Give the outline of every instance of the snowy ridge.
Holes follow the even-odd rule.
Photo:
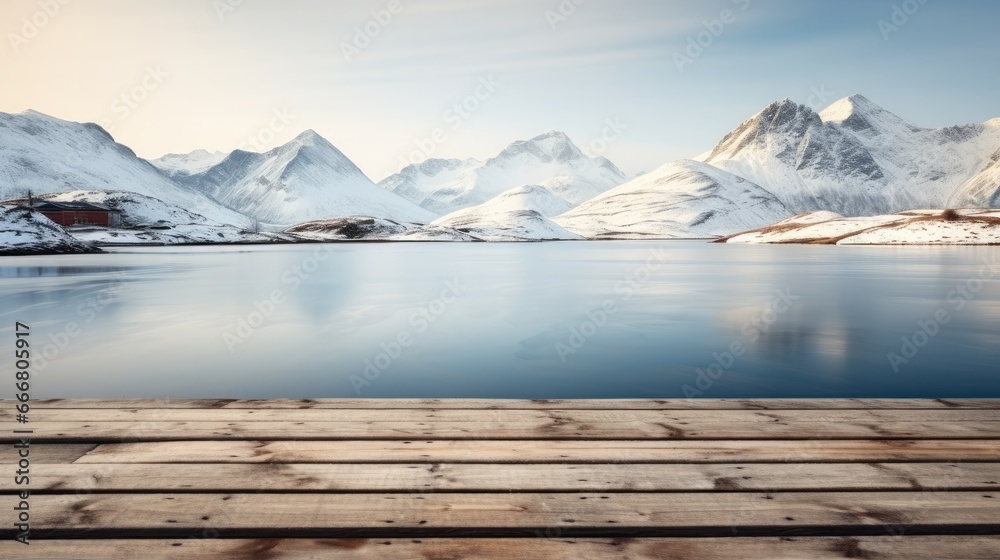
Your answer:
[[[417,164],[411,164],[399,172],[379,182],[379,186],[431,211],[440,214],[446,214],[454,209],[448,204],[438,202],[437,197],[446,197],[454,186],[454,193],[461,191],[458,186],[475,180],[475,170],[484,163],[473,158],[464,160],[432,158]]]
[[[588,238],[650,238],[711,237],[762,226],[791,214],[773,195],[751,182],[706,164],[690,160],[671,163],[609,191],[555,218],[556,222],[569,230]]]
[[[856,95],[836,102],[819,114],[806,107],[787,100],[772,104],[739,126],[702,159],[706,162],[756,183],[773,194],[793,212],[824,210],[859,216],[889,213],[917,207],[942,207],[979,172],[983,171],[990,157],[1000,151],[1000,121],[994,120],[983,124],[931,129],[920,128],[883,109],[862,96]],[[977,206],[987,206],[995,193],[977,183],[968,187],[964,199]]]
[[[954,208],[1000,208],[1000,149],[989,158],[981,171],[959,187],[948,202],[948,206]]]
[[[184,183],[199,190],[228,207],[266,223],[288,225],[307,221],[359,215],[372,216],[403,222],[427,223],[437,216],[375,185],[356,165],[334,146],[313,131],[306,131],[288,143],[263,154],[236,150],[218,164],[203,172],[180,180]]]
[[[186,177],[204,172],[222,162],[229,154],[222,152],[210,152],[206,150],[196,150],[187,154],[168,154],[149,162],[172,178]]]
[[[408,166],[399,173],[382,180],[379,185],[429,210],[443,214],[481,204],[512,188],[528,185],[544,186],[557,196],[574,205],[579,204],[625,181],[625,175],[604,157],[592,158],[583,153],[564,133],[553,131],[525,141],[514,142],[494,157],[482,162],[475,160],[431,160]]]
[[[581,237],[564,229],[548,217],[562,212],[571,207],[569,203],[553,194],[544,187],[533,185],[511,189],[482,204],[456,211],[432,222],[431,227],[456,230],[485,241],[542,240],[562,240],[581,239]]]
[[[28,190],[41,194],[91,189],[130,191],[160,199],[173,205],[183,207],[223,223],[240,223],[244,217],[208,198],[201,193],[176,184],[149,163],[137,157],[132,150],[118,143],[99,125],[68,122],[32,111],[15,115],[0,112],[0,199],[24,196]]]

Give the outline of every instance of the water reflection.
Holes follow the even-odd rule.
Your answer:
[[[86,396],[205,397],[357,397],[355,379],[373,361],[388,364],[360,390],[363,397],[495,397],[499,398],[684,397],[686,387],[698,387],[703,397],[923,397],[1000,396],[1000,380],[992,373],[999,359],[1000,290],[989,281],[963,311],[950,308],[946,294],[977,273],[982,259],[1000,259],[999,248],[734,247],[696,242],[534,244],[345,244],[329,246],[319,261],[316,247],[216,248],[120,250],[106,255],[7,258],[0,269],[0,295],[5,303],[0,331],[8,335],[14,320],[31,322],[37,344],[58,346],[37,374],[37,398]],[[886,358],[925,319],[944,307],[953,320],[898,372]],[[423,322],[418,314],[435,306],[449,282],[457,282],[461,293]],[[642,274],[652,254],[662,254],[665,265]],[[699,386],[699,376],[709,370],[720,374]],[[795,301],[775,308],[782,292]],[[79,327],[77,335],[63,337],[70,323]]]
[[[0,278],[28,278],[51,277],[102,274],[109,274],[118,272],[122,272],[126,269],[116,267],[104,266],[37,266],[9,267],[5,266],[0,268]]]

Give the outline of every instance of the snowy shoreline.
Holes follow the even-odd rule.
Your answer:
[[[959,210],[916,210],[886,215],[849,218],[830,212],[815,212],[801,214],[769,226],[736,234],[719,239],[716,243],[743,244],[780,244],[912,246],[985,246],[1000,245],[1000,210],[963,209]]]

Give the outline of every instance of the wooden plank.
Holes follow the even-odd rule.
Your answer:
[[[486,410],[493,409],[545,409],[672,410],[745,410],[832,409],[938,409],[963,408],[1000,409],[1000,399],[596,399],[543,399],[527,400],[505,399],[46,399],[32,401],[36,409],[86,408],[91,409],[131,409],[136,408],[175,409],[193,408],[200,409],[232,408],[271,409],[464,409]],[[0,400],[0,408],[7,409],[14,407],[14,400]]]
[[[720,440],[727,439],[791,439],[802,440],[825,439],[1000,439],[1000,422],[951,422],[947,421],[883,422],[864,420],[853,422],[754,422],[738,423],[708,419],[697,423],[635,422],[582,423],[551,419],[510,422],[480,421],[458,422],[431,421],[402,424],[395,422],[196,422],[34,422],[33,442],[95,442],[207,440],[371,440],[448,439],[540,440],[671,439]],[[0,431],[0,442],[12,442],[18,440],[8,431]]]
[[[248,558],[266,558],[270,560],[393,560],[432,559],[499,560],[541,558],[553,560],[605,560],[609,558],[626,558],[634,560],[826,560],[849,558],[877,558],[881,560],[994,560],[1000,557],[1000,536],[928,536],[736,538],[567,539],[554,532],[545,538],[515,539],[224,539],[149,540],[69,540],[33,541],[29,550],[35,557],[49,560],[124,559],[165,560],[242,560]],[[25,558],[25,547],[12,541],[0,542],[0,558]]]
[[[344,409],[340,410],[306,409],[62,409],[56,410],[36,409],[31,414],[32,425],[50,422],[102,423],[107,422],[187,422],[191,423],[214,422],[332,422],[336,423],[367,422],[390,422],[398,424],[441,423],[472,423],[517,424],[546,422],[570,425],[632,423],[643,424],[668,423],[680,426],[721,423],[744,424],[771,423],[850,423],[861,424],[903,422],[941,422],[1000,423],[1000,410],[961,409],[835,410],[796,410],[774,411],[717,410],[664,411],[644,410],[532,410]],[[0,410],[0,420],[14,425],[14,410]]]
[[[31,497],[32,527],[35,538],[177,538],[213,532],[227,538],[332,537],[387,538],[451,536],[480,537],[534,536],[539,531],[557,531],[566,537],[641,536],[655,537],[798,536],[961,534],[1000,534],[1000,494],[977,492],[905,492],[791,493],[755,493],[437,494],[139,494],[43,495]],[[0,498],[0,509],[10,511],[16,498],[6,495]],[[14,528],[0,525],[0,537],[13,537]]]
[[[64,463],[72,463],[97,447],[95,443],[72,443],[68,444],[44,444],[32,445],[30,449],[30,458],[33,463],[47,463],[51,464]],[[0,465],[16,464],[20,459],[18,450],[11,445],[2,445],[0,449]]]
[[[656,465],[642,464],[596,465],[411,464],[373,465],[368,464],[76,464],[32,465],[31,493],[134,492],[204,492],[208,493],[271,492],[576,492],[796,491],[877,491],[900,490],[1000,491],[1000,463],[840,464],[693,464]],[[14,484],[14,477],[0,477],[0,491],[11,492],[21,489]]]
[[[190,441],[111,444],[100,445],[78,459],[77,463],[397,463],[726,463],[753,462],[780,463],[787,462],[978,462],[983,461],[1000,462],[1000,444],[992,440],[826,440],[804,441],[628,441],[507,441],[418,440],[414,441]],[[33,449],[44,448],[45,444],[37,444]]]

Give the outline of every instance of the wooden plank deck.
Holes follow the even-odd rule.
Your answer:
[[[15,423],[13,401],[0,401],[0,469],[10,471],[0,478],[2,558],[266,558],[270,559],[461,558],[805,559],[809,558],[1000,559],[1000,400],[628,400],[624,401],[358,400],[84,400],[35,401],[29,426]],[[15,429],[31,428],[31,546],[13,542],[18,460]]]

